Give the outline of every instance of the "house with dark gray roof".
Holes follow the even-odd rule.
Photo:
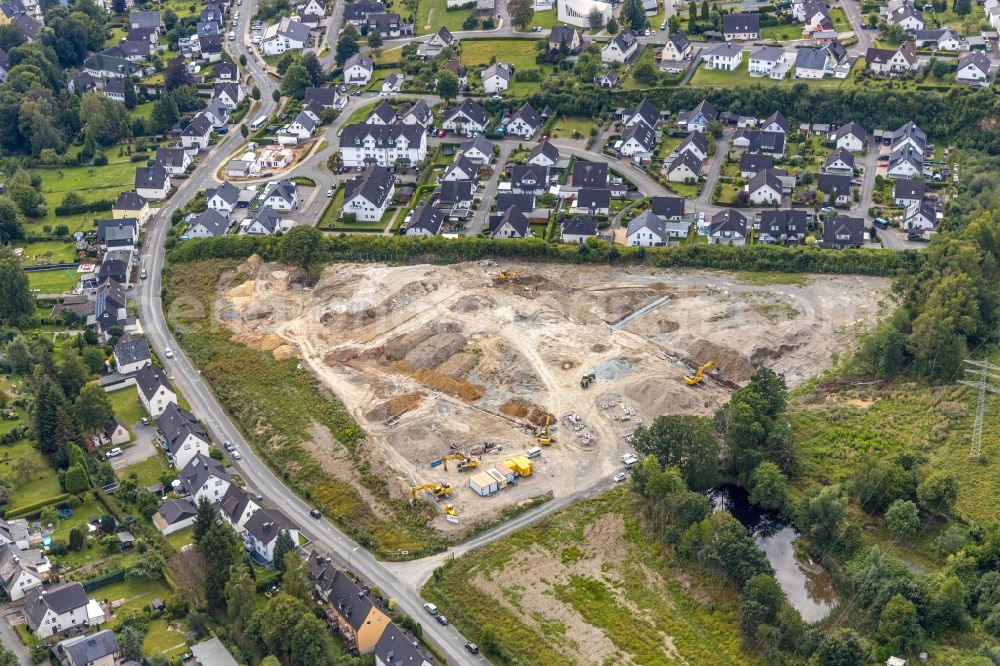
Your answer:
[[[345,213],[353,213],[358,220],[373,221],[380,221],[391,203],[395,188],[395,179],[387,170],[380,166],[371,166],[362,174],[350,180],[345,183],[345,194],[342,209]]]
[[[685,208],[685,201],[683,198],[670,196],[655,196],[650,199],[650,210],[657,216],[665,220],[671,220],[678,221],[684,216]]]
[[[398,120],[398,115],[396,110],[386,101],[382,101],[369,113],[365,120],[365,124],[384,125],[390,125]]]
[[[374,651],[377,666],[432,666],[432,661],[422,653],[418,646],[414,645],[412,640],[398,627],[394,624],[389,624],[383,632],[376,645]]]
[[[260,507],[246,491],[236,484],[231,484],[221,501],[219,507],[220,514],[223,518],[237,533],[242,534],[247,521]]]
[[[400,121],[404,124],[415,124],[425,128],[430,124],[433,119],[433,115],[429,107],[421,100],[420,100],[408,107],[401,117]]]
[[[548,50],[558,50],[563,47],[570,53],[574,53],[578,51],[582,45],[582,40],[579,32],[575,27],[564,25],[555,25],[550,30],[548,41]]]
[[[838,206],[846,206],[851,200],[851,177],[845,175],[821,173],[818,177],[817,184],[817,192],[821,202],[824,203],[832,201],[833,205]]]
[[[610,214],[611,189],[606,188],[580,188],[577,192],[576,197],[569,210],[573,213],[577,213],[601,216],[606,216]]]
[[[510,192],[498,192],[494,200],[495,208],[497,212],[502,212],[513,206],[522,211],[533,211],[535,207],[535,196],[532,194],[517,194]]]
[[[624,110],[622,113],[622,124],[626,127],[632,127],[638,124],[644,124],[651,129],[655,128],[659,119],[659,114],[657,110],[648,99],[643,98],[636,107]]]
[[[837,148],[842,148],[852,152],[863,152],[867,138],[867,134],[865,129],[857,123],[852,121],[837,128],[833,136]]]
[[[464,180],[454,180],[440,183],[436,196],[435,206],[451,218],[463,218],[467,216],[472,204],[475,189],[475,185],[472,181]]]
[[[803,209],[783,209],[779,210],[766,210],[761,212],[759,225],[757,225],[759,232],[757,241],[763,243],[785,243],[792,245],[800,243],[804,240],[807,229],[808,217],[807,211]]]
[[[394,167],[401,163],[415,164],[423,160],[427,154],[427,136],[422,125],[394,122],[388,125],[363,123],[347,125],[343,130],[340,137],[340,145],[343,165],[353,167],[376,165],[386,168]]]
[[[230,476],[220,462],[206,455],[195,454],[179,474],[179,479],[184,489],[193,499],[193,503],[197,504],[203,497],[214,504],[219,503],[227,491],[230,484]]]
[[[530,233],[530,224],[526,216],[517,207],[510,207],[501,214],[490,217],[489,234],[492,238],[526,238]]]
[[[560,157],[558,148],[549,141],[543,141],[532,149],[527,158],[526,163],[546,167],[553,167],[558,164]]]
[[[743,152],[740,157],[740,167],[741,177],[748,179],[752,177],[762,170],[773,168],[774,161],[771,155]]]
[[[203,238],[220,237],[226,235],[232,223],[228,218],[217,210],[210,208],[196,215],[189,223],[185,235],[191,238]]]
[[[160,417],[169,404],[176,403],[177,393],[165,372],[160,368],[148,362],[136,372],[135,377],[139,398],[151,418],[155,419]]]
[[[548,190],[548,167],[529,164],[515,165],[509,167],[511,181],[511,191],[516,194],[530,194],[536,196],[540,196]]]
[[[711,219],[709,230],[709,242],[714,244],[733,245],[746,245],[748,234],[747,218],[741,213],[732,209],[725,209],[715,214]]]
[[[193,524],[196,516],[197,510],[196,506],[188,500],[168,498],[161,505],[152,518],[153,523],[161,533],[165,536],[181,530]]]
[[[227,181],[215,188],[207,188],[205,194],[208,208],[228,216],[236,209],[239,199],[239,188]]]
[[[114,348],[113,353],[116,369],[120,374],[127,375],[134,373],[151,361],[151,353],[145,338],[139,337],[126,333],[119,340]]]
[[[99,666],[108,665],[113,666],[120,661],[121,653],[119,645],[112,630],[104,630],[92,634],[68,638],[56,644],[53,652],[63,666]]]
[[[865,241],[865,223],[863,218],[859,218],[844,216],[838,216],[823,222],[823,247],[838,249],[849,247],[861,247]]]
[[[573,187],[580,188],[607,188],[609,184],[609,171],[607,162],[593,162],[582,160],[575,160],[571,183]]]
[[[632,158],[638,162],[646,161],[650,158],[658,139],[656,132],[644,123],[638,123],[625,129],[617,146],[620,156]]]
[[[148,200],[158,201],[165,199],[171,188],[170,176],[164,167],[157,165],[150,167],[137,167],[134,180],[135,190],[139,195]]]
[[[667,244],[669,238],[665,225],[664,220],[650,210],[645,211],[629,221],[626,231],[626,244],[632,246],[650,247]]]
[[[723,14],[723,34],[726,41],[743,41],[756,40],[760,38],[760,15],[755,13],[747,14],[733,13]]]
[[[132,249],[136,247],[138,240],[138,224],[137,219],[125,218],[117,219],[103,219],[97,221],[97,243],[108,250],[123,249]]]
[[[541,118],[537,111],[529,104],[525,103],[512,117],[507,125],[505,130],[508,135],[521,137],[526,139],[532,137],[541,128],[542,122]]]
[[[168,460],[178,469],[183,469],[194,455],[209,455],[210,438],[200,423],[192,413],[179,407],[174,403],[169,403],[160,417],[156,418],[156,424],[162,446],[167,453]]]
[[[413,212],[412,217],[409,222],[404,225],[403,234],[407,236],[423,236],[428,237],[435,236],[439,234],[443,224],[445,216],[443,212],[437,208],[433,206],[425,204],[417,207]]]
[[[493,154],[494,144],[482,134],[479,135],[469,140],[463,142],[460,146],[461,155],[479,166],[486,166],[493,160]]]
[[[170,175],[180,175],[184,174],[192,162],[190,155],[183,148],[158,148],[156,152],[156,164],[163,167]]]
[[[243,537],[255,558],[270,566],[274,564],[273,560],[275,544],[280,533],[284,531],[291,537],[293,543],[298,543],[298,528],[293,521],[278,509],[260,508],[251,515],[244,525]]]
[[[926,186],[925,180],[915,179],[900,178],[895,181],[893,197],[897,206],[903,208],[907,208],[914,204],[918,204],[923,200]]]
[[[284,223],[279,211],[271,207],[263,206],[256,211],[252,218],[245,218],[241,224],[240,233],[250,235],[272,235],[283,228]]]
[[[44,583],[51,568],[49,561],[43,552],[37,549],[22,549],[15,543],[10,542],[0,544],[0,586],[11,601],[19,601],[31,590],[39,587]]]
[[[338,104],[338,94],[336,89],[327,87],[308,87],[305,91],[303,100],[303,104],[308,104],[314,102],[318,104],[325,109],[334,109]]]
[[[105,622],[105,615],[96,601],[91,601],[79,581],[46,587],[34,588],[25,595],[26,600],[22,611],[29,628],[42,638],[46,638],[67,630],[82,626],[97,626]]]
[[[563,220],[561,226],[561,238],[563,242],[570,243],[583,243],[589,238],[597,236],[598,230],[598,223],[594,218],[588,215],[577,215]]]
[[[490,120],[490,114],[486,109],[472,99],[467,98],[457,105],[443,114],[442,128],[456,133],[469,135],[475,132],[484,132]]]

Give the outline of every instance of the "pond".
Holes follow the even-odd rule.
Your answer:
[[[785,593],[790,604],[799,611],[804,621],[812,623],[824,619],[829,613],[836,601],[836,596],[829,573],[818,564],[800,561],[796,554],[794,544],[799,535],[794,528],[778,515],[751,505],[746,490],[734,485],[722,485],[710,490],[706,493],[715,511],[727,510],[755,536],[758,544],[775,570],[775,578]]]

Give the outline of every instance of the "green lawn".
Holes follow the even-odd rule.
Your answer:
[[[20,507],[61,495],[63,492],[59,484],[56,474],[45,457],[40,454],[26,439],[15,444],[0,449],[0,475],[9,478],[13,483],[13,491],[10,503],[10,510],[15,511]],[[24,476],[18,477],[18,471],[24,472]]]
[[[403,46],[395,46],[387,49],[380,49],[378,55],[374,60],[376,64],[395,64],[401,62]]]
[[[800,84],[804,84],[812,87],[849,88],[855,86],[855,77],[857,69],[863,66],[859,58],[854,68],[846,79],[837,79],[829,77],[821,79],[804,79],[786,78],[780,81],[776,81],[765,77],[756,78],[749,75],[748,70],[748,58],[745,54],[743,61],[736,70],[730,71],[708,69],[700,65],[688,84],[692,86],[723,87],[732,87],[753,85],[790,87]]]
[[[563,22],[558,20],[557,12],[554,8],[550,10],[540,11],[535,11],[531,23],[531,27],[540,27],[544,29],[551,29],[554,25],[566,24]]]
[[[793,23],[774,26],[763,26],[760,30],[762,40],[779,41],[786,41],[801,38],[802,32],[801,24],[795,24]]]
[[[695,183],[691,184],[679,182],[668,182],[664,185],[676,194],[685,198],[695,198],[700,194],[703,183]]]
[[[115,415],[130,429],[144,417],[147,416],[146,411],[139,400],[137,392],[134,387],[129,386],[107,394],[112,405]]]
[[[193,525],[171,534],[166,537],[166,539],[174,549],[179,550],[184,546],[193,542]]]
[[[142,646],[143,654],[149,657],[161,655],[170,659],[187,651],[188,644],[184,632],[174,627],[164,619],[151,621]]]
[[[681,562],[643,525],[628,490],[621,487],[598,498],[582,502],[459,559],[447,561],[423,589],[426,598],[436,604],[468,639],[482,644],[485,630],[498,637],[503,654],[487,653],[495,663],[534,663],[555,666],[579,663],[694,664],[738,664],[755,663],[741,648],[737,602],[729,589]],[[544,570],[532,568],[531,562],[543,563]],[[565,623],[571,617],[574,623],[572,628]]]
[[[536,47],[536,40],[528,39],[464,39],[461,43],[461,63],[467,67],[480,67],[488,65],[494,57],[500,62],[513,64],[516,69],[535,69],[540,67],[535,63]]]
[[[163,456],[158,454],[152,456],[141,462],[129,466],[118,472],[120,478],[125,478],[134,472],[137,476],[137,486],[141,487],[145,487],[159,483],[162,472],[168,468],[165,460]]]
[[[850,23],[843,9],[839,7],[833,7],[830,11],[830,16],[834,26],[834,28],[838,33],[850,31],[852,30]]]
[[[591,136],[591,130],[599,127],[598,123],[591,118],[573,117],[562,116],[557,118],[553,122],[549,131],[550,138],[575,138],[575,134],[579,133],[580,137],[587,139]]]
[[[475,7],[455,9],[447,12],[446,0],[419,0],[417,14],[414,28],[417,35],[436,33],[442,25],[446,27],[452,32],[462,31],[464,22],[469,15],[475,12]]]
[[[107,513],[107,509],[95,499],[89,499],[79,506],[73,506],[73,513],[68,519],[60,519],[54,527],[53,539],[68,541],[70,532],[74,527],[83,527],[85,530],[89,516],[96,515],[102,515]]]
[[[353,111],[348,118],[345,124],[359,124],[364,122],[367,117],[376,106],[381,103],[381,100],[362,106]]]
[[[36,293],[47,294],[57,294],[69,292],[76,286],[79,280],[79,275],[75,269],[57,269],[55,270],[28,272],[29,288]]]
[[[173,593],[163,580],[150,581],[136,580],[129,581],[127,580],[94,590],[89,596],[94,599],[111,601],[124,600],[123,605],[116,610],[116,618],[110,621],[110,628],[114,628],[122,617],[130,615],[132,611],[137,611],[148,605],[155,599],[164,600]]]
[[[63,263],[74,262],[77,258],[75,244],[70,240],[63,241],[54,240],[50,241],[37,241],[18,246],[24,248],[25,254],[24,265]]]
[[[652,84],[639,82],[634,78],[633,73],[640,64],[645,63],[656,65],[655,58],[656,48],[648,47],[650,48],[644,48],[639,58],[631,65],[622,85],[623,89],[649,88],[652,85],[656,85],[655,82]]]

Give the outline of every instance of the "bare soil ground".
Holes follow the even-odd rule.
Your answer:
[[[868,327],[883,311],[888,281],[869,277],[817,276],[805,284],[760,286],[743,283],[733,274],[702,271],[654,271],[540,264],[495,265],[491,262],[393,267],[377,264],[337,264],[327,268],[316,287],[303,289],[280,267],[252,261],[238,269],[244,281],[230,289],[223,277],[221,319],[242,343],[286,357],[296,355],[338,395],[370,437],[371,450],[395,497],[408,497],[410,485],[447,480],[455,489],[451,499],[461,517],[458,526],[445,521],[442,510],[437,527],[454,535],[495,516],[508,505],[552,491],[558,497],[589,486],[620,469],[619,455],[630,450],[625,435],[661,414],[710,414],[728,398],[731,384],[745,382],[756,367],[772,367],[794,385],[832,366],[833,355],[847,352],[858,327]],[[486,499],[468,489],[467,473],[430,466],[444,455],[493,443],[499,448],[482,456],[480,470],[536,445],[535,432],[551,414],[555,443],[535,460],[535,474]],[[681,380],[694,367],[709,360],[718,362],[721,375],[693,389]],[[495,279],[499,268],[515,270],[521,277],[501,284]],[[597,376],[590,388],[582,389],[579,381],[586,372]],[[340,467],[339,461],[325,460],[323,465]]]

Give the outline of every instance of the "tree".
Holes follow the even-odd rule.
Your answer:
[[[966,589],[959,577],[952,574],[941,581],[931,600],[931,604],[933,611],[933,624],[936,630],[941,631],[952,629],[967,629],[969,625],[969,620]]]
[[[534,14],[534,5],[532,0],[509,0],[508,5],[508,11],[512,24],[522,29],[529,25],[532,22]]]
[[[205,601],[209,608],[221,608],[226,605],[225,588],[228,579],[230,568],[236,559],[237,547],[235,535],[231,528],[226,524],[213,522],[212,526],[203,535],[197,546],[205,560]]]
[[[204,607],[206,576],[206,565],[204,555],[196,548],[190,548],[172,555],[167,562],[167,571],[177,593],[188,605],[191,610]]]
[[[916,505],[910,500],[897,500],[890,505],[885,514],[885,519],[890,532],[896,540],[905,540],[915,535],[920,525],[920,521]]]
[[[225,587],[226,608],[230,619],[238,629],[242,631],[246,629],[255,610],[255,585],[246,566],[241,563],[234,565],[230,568],[229,579]]]
[[[922,632],[914,603],[900,594],[896,594],[888,602],[879,614],[878,631],[883,641],[889,644],[894,650],[907,651],[917,647],[922,637]]]
[[[71,530],[69,536],[69,548],[74,551],[82,551],[86,544],[86,536],[82,528],[77,527],[72,529]]]
[[[11,372],[18,374],[27,374],[30,370],[34,360],[32,350],[28,342],[22,334],[18,334],[9,342],[6,348],[5,361],[7,366]]]
[[[190,84],[192,80],[183,57],[179,55],[169,61],[164,76],[164,86],[167,91],[175,90],[181,86]]]
[[[371,30],[367,37],[367,43],[370,49],[377,49],[381,47],[383,43],[381,33],[377,30]]]
[[[86,432],[93,432],[106,427],[113,417],[113,412],[111,404],[106,392],[97,384],[88,384],[80,390],[74,405],[74,413],[82,429]]]
[[[5,197],[0,197],[0,244],[6,245],[13,241],[23,239],[23,218],[17,206],[9,199]]]
[[[324,71],[322,63],[319,60],[315,52],[310,51],[301,56],[301,61],[307,70],[314,85],[319,86],[326,78],[326,74]]]
[[[138,662],[142,660],[142,647],[144,636],[137,628],[131,625],[126,625],[117,633],[117,640],[124,659]]]
[[[835,485],[821,488],[815,495],[806,501],[802,511],[801,522],[812,539],[821,546],[826,546],[834,542],[839,537],[841,524],[846,514],[847,508],[847,500],[842,494],[839,487]]]
[[[709,4],[707,0],[702,0],[700,11],[700,18],[704,21],[709,21]]]
[[[448,102],[457,97],[459,93],[459,82],[457,76],[449,70],[443,69],[438,72],[437,77],[437,94],[444,100]]]
[[[607,22],[606,30],[609,34],[614,35],[619,32],[619,26],[618,21],[613,15]]]
[[[688,8],[688,33],[693,34],[691,35],[697,34],[697,4],[694,0],[690,0]]]
[[[206,497],[202,496],[197,503],[193,532],[193,540],[196,545],[199,544],[203,536],[215,523],[216,516],[211,504]]]
[[[285,571],[285,555],[296,550],[296,546],[287,530],[280,530],[276,539],[273,554],[273,566],[279,571]]]
[[[283,558],[284,570],[282,577],[282,587],[283,591],[307,603],[311,602],[313,587],[308,576],[307,564],[301,555],[296,549],[285,553]]]
[[[954,0],[953,5],[953,9],[956,14],[960,16],[965,16],[971,13],[971,0]]]
[[[171,8],[168,7],[163,11],[162,16],[164,27],[168,32],[176,26],[178,19],[176,12]]]
[[[295,632],[295,628],[300,618],[309,612],[305,604],[300,600],[284,592],[281,592],[269,600],[262,614],[260,625],[260,634],[267,651],[277,655],[290,655],[294,643],[300,639]]]
[[[343,66],[349,58],[358,53],[360,50],[357,43],[358,35],[353,26],[349,25],[339,34],[335,47],[336,53],[336,61],[338,65]]]
[[[931,513],[942,515],[948,514],[956,503],[959,489],[957,477],[951,472],[941,471],[934,471],[917,486],[917,497],[921,507]]]
[[[295,639],[291,646],[291,666],[323,666],[330,661],[325,657],[329,649],[329,637],[325,624],[314,615],[306,613],[302,615],[293,628]]]
[[[71,400],[76,399],[83,386],[90,380],[90,370],[75,350],[67,350],[64,355],[58,371],[59,381],[67,398]]]
[[[37,448],[43,454],[51,457],[65,442],[60,439],[61,433],[60,412],[65,409],[65,397],[60,387],[46,374],[38,382],[35,394],[34,421],[33,423]]]
[[[819,666],[860,666],[866,662],[866,656],[864,647],[858,634],[852,629],[840,628],[832,631],[821,643],[814,656]]]
[[[864,509],[871,512],[882,512],[897,499],[908,499],[912,497],[914,485],[912,474],[897,464],[875,455],[865,456],[857,467],[849,486],[852,493]]]
[[[751,473],[749,485],[751,490],[750,495],[750,501],[754,504],[763,508],[775,511],[783,511],[788,501],[787,479],[778,466],[769,461],[764,461]]]
[[[588,23],[591,30],[595,31],[599,30],[604,22],[604,18],[602,12],[595,6],[588,15]]]
[[[241,124],[240,127],[240,133],[243,138],[247,138],[249,134],[249,130],[246,124]]]
[[[312,79],[304,64],[300,61],[295,61],[287,69],[282,80],[281,87],[282,93],[295,99],[301,100],[307,88],[313,85]]]
[[[672,465],[677,466],[688,485],[695,490],[701,490],[709,487],[715,482],[718,466],[719,445],[710,421],[702,417],[665,415],[657,417],[649,427],[641,426],[636,429],[633,442],[637,453],[644,456],[651,453],[661,465]]]
[[[126,76],[124,79],[124,105],[126,109],[131,110],[135,109],[138,104],[138,100],[135,82],[131,76]]]
[[[66,472],[64,483],[66,492],[73,494],[78,494],[87,490],[90,486],[86,468],[80,463],[71,466]]]
[[[33,314],[35,307],[34,301],[30,293],[27,276],[21,268],[20,264],[10,251],[3,249],[0,253],[0,325],[13,326]]]
[[[262,660],[260,666],[281,666],[280,661],[274,655],[269,655]]]
[[[272,99],[275,103],[280,102],[281,97],[281,93],[280,89],[274,89],[272,92]]]
[[[281,258],[284,263],[299,267],[305,276],[309,276],[311,271],[323,257],[323,233],[314,227],[307,225],[297,225],[288,231],[281,240]]]
[[[647,25],[647,21],[641,0],[624,0],[619,16],[621,22],[635,32],[644,31]]]
[[[762,573],[773,574],[773,570],[747,529],[727,512],[722,511],[714,513],[686,529],[681,539],[680,550],[686,556],[700,561],[731,581],[742,587],[753,577]]]
[[[255,100],[259,100],[261,97],[261,93],[259,88],[255,85],[254,85],[251,90],[251,97]]]
[[[638,64],[633,71],[634,78],[641,83],[649,85],[653,84],[656,82],[658,75],[658,70],[653,64],[647,61],[645,61]]]

